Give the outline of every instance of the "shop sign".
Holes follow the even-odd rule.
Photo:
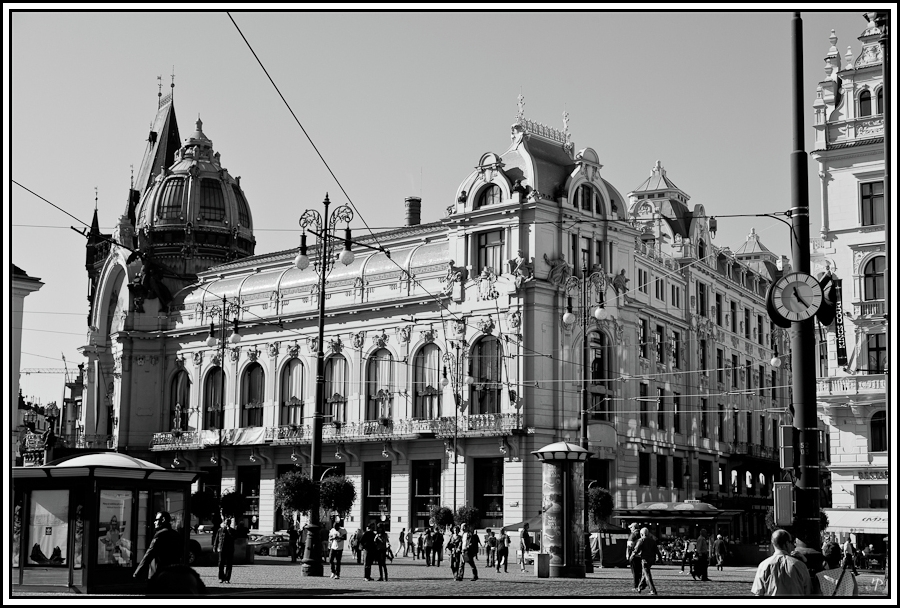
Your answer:
[[[836,353],[838,366],[848,366],[845,333],[843,318],[844,318],[842,302],[842,279],[833,279],[836,307],[834,324],[836,340]]]
[[[889,473],[886,469],[882,471],[857,471],[857,478],[861,480],[885,480],[889,479]]]

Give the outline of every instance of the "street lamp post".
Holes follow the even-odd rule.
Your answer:
[[[591,409],[589,391],[591,369],[589,363],[589,354],[588,327],[591,316],[599,322],[609,317],[605,308],[604,295],[608,282],[605,272],[601,269],[589,274],[586,264],[582,266],[582,276],[580,280],[576,277],[570,277],[565,285],[567,300],[567,310],[563,317],[563,321],[568,327],[580,319],[582,332],[581,420],[580,439],[581,447],[589,451],[588,429],[589,413]],[[584,540],[585,568],[587,572],[593,572],[592,557],[590,553],[589,511],[588,494],[588,481],[585,475],[584,498]],[[572,300],[571,291],[580,290],[581,308],[577,317],[572,311]],[[598,304],[591,315],[590,294],[592,290],[596,291]]]
[[[220,320],[220,338],[216,339],[214,323],[210,321],[209,335],[207,339],[207,345],[212,349],[218,344],[220,348],[220,360],[221,388],[220,403],[216,405],[218,411],[216,417],[218,437],[216,462],[219,480],[218,495],[221,511],[221,502],[223,494],[223,462],[222,453],[224,422],[224,413],[226,390],[225,359],[227,342],[237,345],[241,339],[238,329],[238,313],[236,309],[232,318],[233,328],[231,337],[226,341],[227,320],[229,311],[227,298],[223,295],[222,299],[221,310],[217,311],[213,308],[210,312],[210,316],[216,316],[217,312]]]
[[[455,412],[454,439],[453,447],[454,453],[453,508],[455,513],[457,506],[457,481],[458,449],[457,445],[458,439],[458,431],[459,413],[463,403],[460,384],[461,376],[462,359],[460,349],[467,346],[466,340],[461,340],[451,341],[451,345],[455,350],[455,357],[452,358],[453,368],[452,376],[453,380],[453,388]],[[462,380],[462,384],[467,387],[474,384],[474,379],[470,373]],[[446,366],[445,364],[442,385],[446,387],[448,383]],[[450,352],[444,355],[444,362],[449,364],[451,357]]]
[[[318,294],[318,330],[315,399],[315,411],[313,419],[313,433],[311,447],[310,479],[316,479],[316,469],[321,466],[323,439],[324,389],[324,348],[325,292],[326,279],[336,260],[333,251],[334,230],[338,222],[347,224],[344,248],[337,258],[346,266],[353,262],[354,256],[350,248],[351,241],[349,223],[355,217],[350,206],[343,205],[336,207],[329,216],[330,201],[327,194],[323,202],[324,213],[309,209],[304,211],[299,221],[300,226],[304,229],[301,239],[300,250],[294,261],[295,266],[301,271],[306,269],[311,263],[307,254],[307,232],[312,232],[319,244],[319,260],[314,266],[319,275]],[[319,500],[319,487],[315,484],[313,502],[317,507],[311,509],[302,572],[304,576],[322,576],[321,542],[319,542],[320,515],[318,506]]]

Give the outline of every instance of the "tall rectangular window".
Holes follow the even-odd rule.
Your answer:
[[[707,340],[704,338],[699,340],[700,352],[700,372],[705,375],[709,376],[708,364]]]
[[[749,308],[744,308],[744,337],[749,340],[752,334],[750,320],[751,322],[751,312]]]
[[[591,265],[590,250],[592,239],[582,237],[581,240],[580,256],[581,268],[577,270],[587,269],[587,272],[590,272]]]
[[[641,268],[637,268],[638,280],[638,288],[641,293],[648,294],[649,275],[648,271]]]
[[[673,429],[676,434],[682,434],[682,416],[683,414],[681,404],[681,397],[679,393],[673,393]]]
[[[504,483],[503,458],[478,458],[475,464],[474,482],[476,499],[475,504],[481,514],[481,520],[478,527],[501,527],[503,522]]]
[[[752,443],[752,426],[753,428],[752,412],[745,412],[746,418],[746,422],[747,444]]]
[[[702,438],[709,438],[708,427],[708,415],[707,398],[700,398],[700,429]]]
[[[671,287],[671,304],[673,308],[680,309],[681,307],[681,287],[673,284]]]
[[[159,219],[177,219],[181,215],[184,195],[184,179],[180,178],[172,178],[166,182],[160,201],[157,205],[157,214]]]
[[[723,311],[722,309],[723,305],[722,294],[716,293],[715,297],[716,303],[716,324],[722,327]]]
[[[736,302],[732,300],[730,303],[730,318],[731,332],[737,333],[737,306]]]
[[[661,455],[657,455],[657,486],[659,487],[666,488],[668,484],[668,460],[667,456]]]
[[[732,370],[732,380],[731,384],[732,388],[737,388],[738,386],[739,369],[738,356],[733,354],[731,357]]]
[[[364,517],[361,523],[364,527],[370,524],[384,523],[386,531],[390,529],[391,513],[391,463],[384,461],[363,462],[363,495]]]
[[[717,381],[723,384],[725,380],[724,359],[724,350],[720,348],[717,348],[716,359],[716,366],[717,368],[716,373]]]
[[[761,446],[765,446],[766,428],[766,420],[764,415],[759,415],[759,428],[758,441]]]
[[[759,380],[758,389],[759,389],[758,394],[763,397],[763,391],[765,384],[765,370],[763,365],[758,365],[758,374],[757,376]]]
[[[662,388],[658,388],[657,403],[657,429],[664,432],[667,428],[666,420],[665,401],[664,396],[666,391]]]
[[[757,337],[757,341],[759,345],[764,345],[764,319],[762,315],[757,315],[757,330],[758,334]]]
[[[732,413],[732,423],[733,437],[732,442],[737,443],[739,439],[738,427],[739,425],[739,414],[737,408],[733,408]]]
[[[608,272],[604,257],[605,250],[603,241],[596,240],[595,243],[595,265],[598,269],[602,269],[604,272]]]
[[[864,226],[884,224],[884,185],[883,181],[864,183],[860,184],[861,224]]]
[[[649,320],[645,319],[640,319],[640,333],[639,338],[640,352],[640,356],[644,358],[649,358]]]
[[[663,364],[665,360],[664,354],[665,350],[665,336],[664,327],[658,324],[656,327],[655,339],[656,347],[656,361]]]
[[[664,279],[660,278],[655,278],[655,296],[657,300],[665,301],[665,283]]]
[[[683,461],[682,457],[674,456],[673,459],[673,474],[672,476],[674,489],[682,489],[684,484],[683,485],[684,476]]]
[[[774,402],[777,397],[777,389],[776,385],[777,379],[777,374],[774,370],[771,373],[771,398]]]
[[[704,317],[708,316],[707,286],[705,283],[699,282],[697,284],[697,314]]]
[[[887,356],[885,334],[880,333],[878,334],[870,334],[867,336],[868,374],[884,374],[887,363]]]
[[[478,234],[478,267],[476,272],[479,273],[486,267],[493,270],[498,275],[503,272],[502,265],[504,240],[503,231],[492,231]]]
[[[224,220],[226,215],[224,193],[221,184],[218,179],[213,179],[203,178],[201,180],[199,211],[200,216],[204,219],[216,221]]]
[[[639,477],[638,484],[644,486],[649,486],[651,483],[651,469],[650,464],[651,454],[644,452],[639,452]]]
[[[670,344],[672,353],[673,365],[676,368],[681,368],[681,333],[673,330]]]
[[[743,371],[745,377],[745,381],[744,388],[750,389],[753,388],[752,383],[752,361],[746,359]]]
[[[717,413],[717,437],[720,442],[725,442],[725,413],[720,404]]]
[[[648,386],[642,382],[639,386],[640,418],[640,423],[642,427],[649,427],[648,393]]]

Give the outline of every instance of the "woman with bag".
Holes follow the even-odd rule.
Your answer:
[[[855,576],[847,571],[847,565],[841,566],[841,548],[835,543],[827,543],[822,552],[825,563],[828,568],[816,574],[823,596],[858,596],[858,586]]]

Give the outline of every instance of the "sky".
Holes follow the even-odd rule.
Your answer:
[[[182,138],[191,133],[198,115],[225,168],[240,180],[252,211],[257,255],[298,247],[300,214],[309,207],[320,211],[323,198],[357,207],[354,235],[403,225],[405,197],[422,197],[422,222],[437,221],[454,201],[458,187],[486,152],[504,153],[521,93],[526,118],[561,129],[565,111],[576,150],[589,146],[599,154],[603,176],[624,195],[641,184],[659,159],[671,180],[712,215],[785,211],[790,207],[791,99],[791,13],[759,10],[720,12],[459,11],[395,12],[231,12],[249,46],[226,12],[147,10],[11,12],[4,6],[4,39],[11,41],[4,74],[7,192],[4,205],[8,260],[45,284],[25,299],[21,368],[63,368],[62,355],[71,371],[83,360],[77,349],[86,341],[88,311],[84,237],[69,228],[89,226],[96,202],[101,228],[108,233],[125,210],[132,167],[138,171],[157,104],[159,75],[166,95],[174,74],[174,104]],[[812,122],[816,83],[823,79],[830,32],[835,28],[842,57],[850,45],[857,56],[866,24],[858,7],[846,12],[803,12],[806,151],[814,150]],[[770,250],[790,256],[787,227],[771,218],[720,218],[715,245],[739,248],[753,227]],[[19,383],[26,398],[45,404],[63,399],[63,375],[23,374]],[[815,162],[809,159],[811,235],[818,236],[820,191]],[[254,51],[298,118],[301,130],[254,56]],[[12,183],[12,179],[46,199],[49,203]],[[340,187],[316,152],[316,147],[340,183]],[[9,328],[9,297],[3,318]]]

